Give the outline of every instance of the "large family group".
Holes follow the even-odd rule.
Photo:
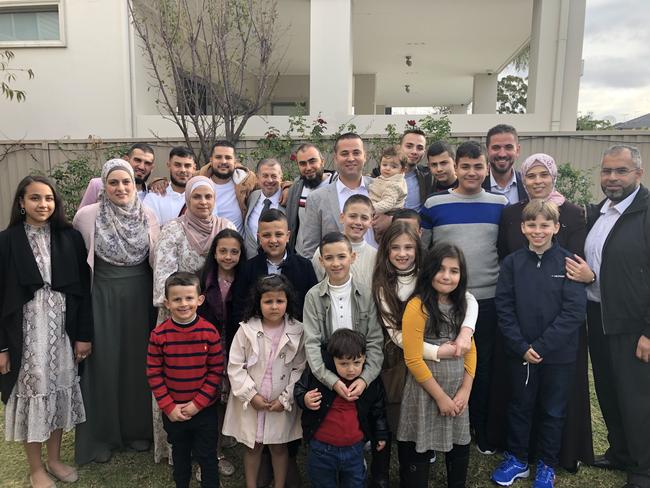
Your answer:
[[[427,147],[425,134],[416,129],[404,132],[399,145],[386,148],[371,176],[363,176],[366,154],[362,137],[351,132],[338,136],[334,146],[334,171],[327,171],[318,147],[303,143],[294,155],[301,176],[285,183],[279,161],[263,158],[254,172],[239,164],[232,143],[216,141],[209,160],[200,170],[190,149],[173,147],[168,159],[169,179],[149,180],[155,157],[148,144],[135,144],[124,158],[106,161],[100,178],[92,179],[71,225],[66,220],[60,194],[48,177],[26,176],[17,187],[8,228],[0,234],[0,371],[6,440],[24,443],[33,488],[78,480],[77,469],[60,461],[62,432],[75,428],[75,463],[107,462],[115,449],[152,450],[156,462],[168,457],[177,487],[189,487],[193,460],[199,464],[202,486],[214,488],[237,469],[222,450],[233,439],[243,445],[243,470],[248,488],[273,483],[273,487],[300,486],[296,458],[302,444],[307,450],[305,470],[313,487],[388,487],[392,444],[397,446],[400,487],[426,487],[435,453],[444,453],[448,487],[466,487],[471,439],[484,456],[502,451],[503,459],[490,476],[501,487],[534,474],[534,488],[553,488],[557,467],[575,472],[581,463],[627,471],[627,488],[650,488],[650,195],[641,182],[643,170],[638,149],[624,144],[605,150],[599,172],[604,201],[584,208],[568,201],[556,188],[558,169],[551,155],[533,154],[515,171],[520,149],[515,128],[498,124],[487,133],[485,146],[472,140],[453,147],[441,141]],[[593,457],[588,376],[588,349],[610,446],[604,455]],[[42,443],[47,447],[47,462],[42,461]]]

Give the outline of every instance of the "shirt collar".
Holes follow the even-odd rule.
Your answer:
[[[288,254],[286,250],[285,251],[285,252],[281,262],[277,264],[274,263],[269,260],[268,258],[266,259],[267,265],[275,268],[280,268],[286,261]]]
[[[640,188],[640,185],[636,190],[623,200],[614,205],[610,205],[614,202],[608,199],[605,204],[601,208],[600,213],[605,215],[610,208],[616,210],[619,214],[623,214],[631,204],[636,196]]]
[[[359,186],[355,189],[351,189],[341,182],[340,178],[336,180],[336,186],[338,194],[342,193],[346,190],[350,191],[354,191],[359,189],[362,188],[366,188],[365,180],[362,175],[361,178],[361,182]]]
[[[507,189],[513,186],[513,185],[516,186],[517,182],[516,177],[516,173],[513,169],[512,174],[512,176],[508,183],[503,189]],[[490,172],[490,187],[493,188],[500,188],[498,184],[494,178],[492,174],[492,172]]]
[[[280,197],[281,195],[282,190],[281,188],[269,197],[266,197],[263,192],[260,193],[260,197],[259,201],[263,202],[266,198],[270,199],[273,204],[279,204]]]

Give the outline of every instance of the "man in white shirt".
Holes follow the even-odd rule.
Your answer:
[[[589,347],[596,393],[608,431],[609,447],[604,455],[594,457],[594,467],[627,470],[627,483],[623,488],[650,488],[650,277],[649,268],[650,244],[650,193],[641,183],[644,170],[638,148],[627,145],[614,145],[604,152],[600,171],[601,187],[606,197],[600,204],[587,207],[587,234],[585,245],[586,262],[576,255],[574,259],[567,259],[567,278],[587,283],[587,319],[589,334]]]
[[[127,154],[123,159],[130,163],[134,171],[135,181],[138,191],[138,196],[142,202],[148,191],[146,183],[154,167],[154,150],[150,145],[143,143],[135,143],[129,150]],[[98,202],[99,193],[103,190],[101,178],[92,178],[89,183],[80,203],[79,208]]]
[[[288,193],[286,212],[291,235],[289,247],[297,253],[302,255],[304,240],[304,226],[299,225],[305,220],[305,209],[307,197],[314,191],[331,183],[335,177],[335,173],[324,169],[325,162],[319,150],[314,144],[304,143],[295,151],[295,158],[300,174],[294,181]]]
[[[334,160],[339,177],[336,182],[319,189],[309,195],[306,204],[304,239],[302,254],[306,258],[311,259],[323,236],[330,232],[343,230],[339,218],[345,202],[350,195],[357,194],[368,196],[367,188],[372,180],[368,177],[361,176],[366,160],[366,156],[363,141],[357,133],[344,133],[337,138],[334,145]],[[376,245],[372,231],[366,232],[366,240],[370,243]]]
[[[161,226],[173,219],[178,217],[185,204],[185,190],[186,184],[193,175],[196,170],[195,157],[192,151],[188,147],[176,146],[170,152],[167,164],[170,182],[166,190],[163,194],[157,194],[153,192],[149,192],[142,203],[152,209],[156,215],[158,222]]]
[[[234,146],[230,141],[221,140],[214,143],[211,153],[210,162],[201,168],[200,174],[209,177],[215,184],[216,192],[215,196],[216,200],[214,215],[230,220],[235,225],[239,234],[244,235],[244,221],[247,211],[247,199],[256,186],[256,174],[238,162]]]
[[[258,254],[258,242],[257,237],[258,225],[261,214],[268,209],[278,209],[284,212],[284,208],[280,206],[282,174],[282,168],[279,162],[273,158],[267,158],[259,161],[256,170],[257,181],[260,189],[253,191],[250,195],[248,201],[248,210],[245,221],[245,241],[247,256],[248,260]]]

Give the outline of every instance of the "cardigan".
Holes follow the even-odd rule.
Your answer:
[[[2,401],[6,403],[18,377],[22,360],[23,340],[23,306],[33,298],[36,291],[44,285],[42,278],[25,232],[24,225],[22,223],[10,227],[0,233],[0,350],[8,349],[10,360],[13,366],[10,372],[0,376]],[[65,329],[71,343],[79,342],[91,342],[93,338],[93,318],[90,291],[90,271],[85,259],[86,253],[82,236],[75,230],[69,227],[61,229],[52,228],[50,236],[52,289],[65,295],[66,301]]]

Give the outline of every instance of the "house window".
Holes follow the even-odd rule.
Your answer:
[[[59,46],[64,46],[62,5],[60,1],[12,1],[0,4],[0,47]]]

